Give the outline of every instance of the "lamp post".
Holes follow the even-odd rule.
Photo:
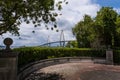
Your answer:
[[[12,49],[10,49],[10,45],[12,45],[13,41],[11,38],[5,38],[4,41],[3,41],[6,46],[6,49],[4,50],[9,51]]]

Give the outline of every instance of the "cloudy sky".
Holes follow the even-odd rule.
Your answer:
[[[116,10],[119,14],[120,12],[120,5],[119,7],[120,0],[68,0],[69,4],[65,5],[63,5],[63,10],[59,13],[62,13],[62,15],[57,18],[58,25],[59,31],[60,32],[56,32],[53,30],[54,31],[48,30],[46,30],[44,26],[40,27],[34,28],[32,24],[30,24],[22,23],[20,27],[21,27],[20,30],[20,39],[16,36],[12,36],[11,34],[7,33],[8,34],[3,34],[3,38],[1,35],[0,38],[0,45],[4,46],[3,45],[5,44],[2,43],[4,38],[9,37],[11,37],[14,41],[13,46],[37,46],[42,44],[47,43],[48,39],[48,35],[49,36],[49,40],[50,42],[59,41],[60,39],[61,30],[65,31],[64,32],[65,40],[75,40],[75,38],[72,33],[71,30],[75,25],[76,24],[81,20],[82,20],[83,16],[86,14],[90,15],[90,16],[94,17],[96,16],[96,12],[100,10],[99,9],[103,6],[109,6],[114,8],[114,10]],[[35,32],[33,35],[32,31],[35,30]]]

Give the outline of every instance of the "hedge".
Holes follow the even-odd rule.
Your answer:
[[[28,64],[28,63],[40,60],[52,58],[65,57],[77,57],[81,56],[88,57],[105,57],[105,50],[98,50],[87,48],[48,48],[34,47],[27,47],[23,48],[18,48],[14,49],[14,51],[18,51],[19,52],[18,59],[18,66],[21,67],[24,65]]]
[[[113,56],[114,58],[113,59],[115,64],[120,64],[120,50],[113,50]]]

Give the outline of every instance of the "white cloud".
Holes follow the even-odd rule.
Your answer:
[[[120,8],[114,8],[115,11],[119,14],[120,14]]]
[[[71,22],[74,22],[75,23],[82,19],[83,15],[87,14],[92,16],[93,18],[96,14],[96,13],[100,8],[100,6],[94,3],[90,0],[69,0],[69,4],[65,6],[64,7],[63,12],[62,10],[63,14],[62,18],[64,18]]]
[[[64,30],[65,39],[68,40],[72,40],[76,38],[74,37],[73,36],[71,30],[73,26],[79,22],[77,21],[80,21],[83,17],[84,14],[87,14],[93,16],[91,17],[95,17],[96,16],[96,12],[100,9],[100,6],[99,5],[92,2],[92,0],[68,0],[68,5],[63,5],[63,10],[59,13],[62,13],[62,16],[59,16],[57,21],[58,21],[59,26],[58,24],[59,31],[60,30]],[[21,30],[20,31],[21,37],[22,39],[17,38],[19,37],[12,36],[9,34],[3,36],[8,37],[12,37],[14,41],[14,44],[12,45],[16,46],[29,45],[29,46],[36,45],[36,46],[47,42],[48,35],[49,37],[50,35],[50,39],[51,43],[53,41],[58,41],[60,40],[60,36],[61,32],[57,32],[49,30],[46,30],[44,26],[42,27],[34,28],[32,24],[27,24],[23,23],[21,26]],[[36,31],[33,35],[32,31],[34,30]]]

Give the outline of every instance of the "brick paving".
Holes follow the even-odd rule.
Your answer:
[[[37,71],[35,72],[38,73],[42,72],[47,73],[57,73],[61,75],[64,75],[62,76],[66,79],[64,80],[120,80],[120,66],[109,65],[101,64],[96,64],[92,62],[70,62],[72,63],[67,63],[63,64],[55,65],[47,67],[44,68]]]

